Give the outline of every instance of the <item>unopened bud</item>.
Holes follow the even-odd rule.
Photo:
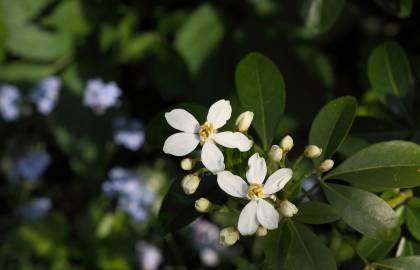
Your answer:
[[[319,167],[319,171],[322,172],[326,172],[330,170],[331,170],[334,165],[334,161],[331,159],[326,159],[328,160],[324,160]]]
[[[201,180],[201,178],[196,175],[192,174],[185,176],[182,180],[181,184],[184,191],[187,195],[193,194],[197,189]]]
[[[276,162],[280,162],[283,156],[283,150],[277,145],[273,145],[270,150],[269,153],[269,157],[272,161]]]
[[[198,212],[205,213],[210,211],[212,205],[210,201],[207,199],[203,197],[195,201],[195,208]]]
[[[235,124],[237,130],[241,132],[247,132],[252,122],[254,115],[254,113],[250,111],[248,111],[241,113],[237,118]]]
[[[294,144],[293,140],[291,136],[287,135],[282,139],[280,143],[280,147],[281,147],[284,153],[285,154],[286,154],[293,148]]]
[[[279,206],[278,209],[279,213],[284,217],[288,217],[289,218],[294,216],[298,212],[298,208],[292,203],[287,200],[283,200],[285,201],[281,201],[278,205]]]
[[[309,145],[305,147],[304,153],[305,157],[312,158],[316,158],[320,156],[322,152],[322,149],[315,145]]]
[[[256,232],[256,235],[260,237],[266,236],[267,234],[267,228],[263,226],[259,226]]]
[[[220,231],[219,243],[223,246],[229,246],[233,245],[239,240],[240,236],[239,232],[236,228],[232,227],[228,227],[223,229]]]
[[[184,158],[181,162],[181,168],[184,170],[188,171],[192,169],[194,165],[194,161],[190,158]]]

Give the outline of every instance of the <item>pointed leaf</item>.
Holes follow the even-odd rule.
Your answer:
[[[375,239],[384,240],[390,239],[398,228],[398,220],[397,216],[391,207],[383,200],[377,196],[366,191],[347,186],[332,184],[323,184],[322,187],[328,200],[332,206],[346,223],[361,233]]]
[[[415,187],[420,185],[420,146],[414,143],[402,141],[390,141],[372,145],[358,152],[347,159],[327,175],[325,179],[340,179],[351,183],[367,185],[367,186],[389,188]]]
[[[322,108],[315,118],[312,124],[309,137],[309,143],[319,146],[323,149],[321,156],[314,160],[317,167],[323,160],[331,158],[334,153],[338,149],[345,139],[351,127],[355,117],[357,106],[357,102],[355,98],[349,96],[345,96],[336,99],[330,102]]]
[[[236,67],[236,86],[239,99],[242,109],[252,111],[254,114],[253,126],[256,130],[262,142],[264,149],[267,149],[273,138],[278,123],[283,113],[285,104],[285,87],[283,77],[276,65],[271,60],[259,53],[251,53],[244,58]]]
[[[388,259],[373,263],[372,265],[378,269],[385,270],[409,270],[420,269],[420,256],[409,256],[405,257],[401,257]]]
[[[340,218],[337,214],[334,208],[327,204],[322,202],[316,201],[311,201],[309,202],[303,203],[298,206],[298,213],[293,218],[293,220],[309,224],[322,224],[334,222]]]

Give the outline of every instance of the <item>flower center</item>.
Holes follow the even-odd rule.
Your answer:
[[[248,189],[247,195],[250,199],[254,199],[261,198],[264,196],[263,185],[259,184],[251,184]]]
[[[201,142],[205,142],[210,136],[218,130],[214,129],[213,124],[209,122],[205,122],[200,128],[199,133],[198,132]]]

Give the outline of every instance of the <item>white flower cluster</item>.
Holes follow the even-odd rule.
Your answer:
[[[249,155],[245,177],[246,181],[240,176],[226,169],[223,152],[219,146],[237,149],[241,152],[249,152],[254,144],[247,133],[255,114],[248,111],[241,114],[236,120],[236,131],[219,131],[231,117],[232,110],[229,100],[219,100],[211,106],[207,115],[207,120],[201,125],[192,114],[182,109],[175,109],[165,114],[166,119],[170,126],[180,131],[167,138],[164,144],[163,152],[177,156],[186,156],[195,150],[200,143],[201,148],[201,162],[205,168],[184,177],[181,183],[186,194],[193,194],[197,189],[201,181],[200,172],[209,171],[217,176],[217,184],[223,191],[232,196],[247,201],[238,218],[237,228],[229,227],[220,231],[220,243],[224,245],[232,245],[239,239],[239,235],[253,235],[264,236],[268,230],[272,230],[278,227],[280,216],[288,218],[296,214],[298,210],[295,205],[286,200],[277,200],[276,193],[283,189],[292,178],[293,170],[285,166],[286,155],[293,147],[293,139],[289,136],[284,137],[279,145],[273,145],[267,155],[269,159],[268,163],[258,152]],[[220,207],[214,205],[206,198],[199,198],[195,204],[196,210],[203,213],[210,212]],[[307,147],[302,157],[316,158],[321,155],[322,150],[313,144]],[[190,158],[184,158],[181,162],[181,168],[187,171],[192,170],[198,160]],[[322,163],[320,171],[324,171],[333,167],[330,161]]]

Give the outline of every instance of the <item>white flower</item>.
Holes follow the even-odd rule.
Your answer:
[[[249,168],[246,174],[248,184],[240,177],[235,175],[228,171],[223,171],[218,173],[217,181],[221,189],[230,195],[236,197],[251,200],[243,209],[239,217],[238,225],[238,229],[242,235],[251,235],[255,233],[260,225],[270,230],[278,228],[279,214],[271,204],[264,199],[281,190],[288,182],[292,177],[292,170],[287,168],[280,169],[276,171],[263,183],[267,173],[267,168],[265,160],[257,153],[249,158],[248,163]]]
[[[229,101],[225,100],[219,100],[210,107],[207,117],[207,121],[201,126],[192,114],[182,109],[175,109],[165,114],[165,117],[170,126],[181,131],[168,137],[164,144],[163,152],[177,156],[184,156],[190,153],[196,148],[199,143],[202,145],[201,160],[204,166],[210,171],[214,173],[224,170],[224,159],[223,154],[220,149],[216,146],[216,143],[228,148],[236,148],[243,152],[248,151],[252,146],[252,141],[248,139],[245,135],[239,132],[218,132],[218,129],[225,125],[227,121],[231,116],[232,109]]]

